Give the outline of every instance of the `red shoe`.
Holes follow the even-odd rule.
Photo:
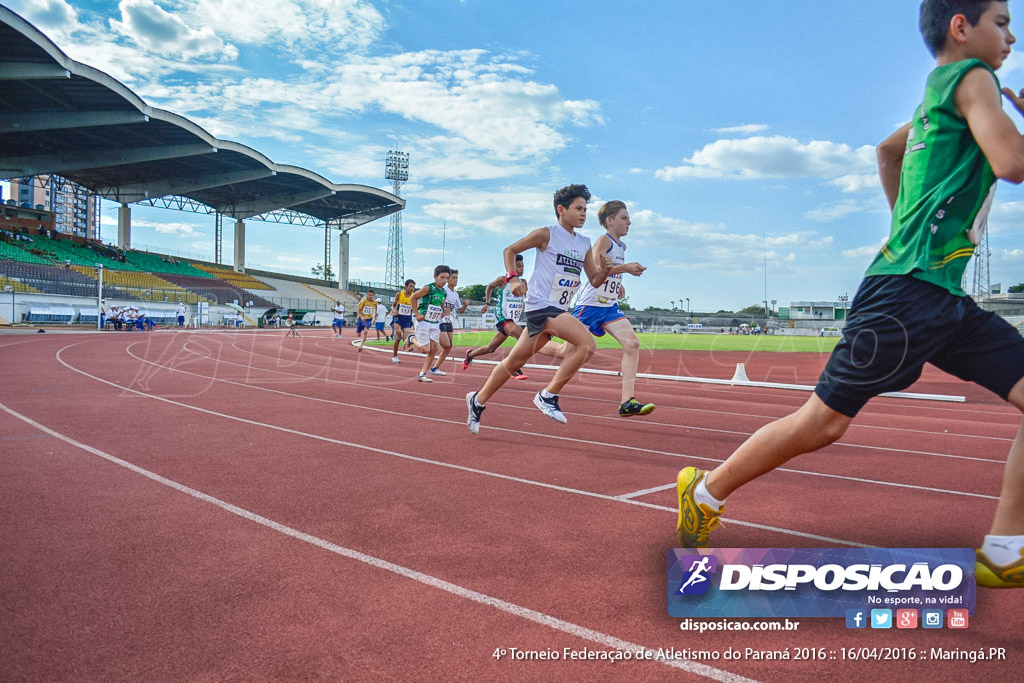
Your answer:
[[[528,379],[528,376],[524,374],[521,370],[516,370],[511,374],[511,379],[518,380],[524,380]]]

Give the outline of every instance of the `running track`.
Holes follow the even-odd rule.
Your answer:
[[[466,430],[464,395],[481,384],[490,366],[454,369],[433,384],[417,384],[418,357],[394,367],[385,354],[356,349],[320,333],[161,333],[0,335],[4,380],[0,405],[0,680],[343,679],[505,680],[544,679],[819,680],[824,670],[837,680],[881,676],[920,681],[961,671],[988,677],[1020,670],[1023,592],[982,590],[968,631],[848,631],[839,620],[802,620],[798,632],[687,633],[665,611],[665,555],[674,542],[674,476],[685,463],[706,467],[724,459],[749,433],[804,402],[806,393],[650,380],[637,383],[640,397],[659,405],[650,419],[625,421],[614,416],[618,378],[580,375],[562,393],[567,426],[545,419],[530,403],[550,371],[532,370],[529,381],[508,383],[491,402],[477,437]],[[929,370],[913,391],[967,395],[966,405],[879,398],[868,406],[840,443],[801,459],[734,494],[715,542],[723,548],[846,545],[974,547],[986,530],[1019,414],[988,395]],[[1008,648],[1007,662],[675,662],[528,662],[492,659],[495,649],[733,648],[863,647]],[[641,357],[641,372],[730,378],[737,362],[745,362],[750,380],[813,383],[825,358],[815,354],[648,352]],[[589,366],[616,370],[619,355],[602,350]]]

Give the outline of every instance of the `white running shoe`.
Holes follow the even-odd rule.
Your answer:
[[[418,376],[418,381],[421,382],[431,383],[434,381],[433,380],[429,378],[426,374],[421,372]]]
[[[391,362],[394,364],[398,364],[401,362],[399,357],[397,356],[393,356]]]
[[[440,370],[440,368],[435,367],[430,369],[430,374],[433,376],[446,376],[446,373],[444,371]]]
[[[477,434],[480,426],[480,419],[486,407],[476,405],[475,398],[478,392],[471,392],[466,395],[466,400],[468,411],[468,416],[467,423],[472,434]]]
[[[535,396],[533,402],[546,416],[560,423],[567,423],[567,419],[559,408],[558,395],[554,395],[549,398],[544,398],[539,391]]]

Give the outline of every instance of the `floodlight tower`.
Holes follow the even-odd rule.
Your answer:
[[[391,215],[385,275],[385,284],[401,290],[404,282],[404,259],[402,237],[402,225],[401,212],[396,212]],[[409,154],[393,150],[389,150],[386,157],[386,179],[392,180],[393,194],[400,197],[401,183],[408,180]]]
[[[982,241],[975,250],[975,259],[973,285],[971,293],[975,301],[988,300],[990,292],[990,270],[989,266],[990,256],[988,230],[984,230]]]

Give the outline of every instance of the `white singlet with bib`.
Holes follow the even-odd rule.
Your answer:
[[[610,275],[600,287],[593,287],[588,280],[584,282],[576,302],[576,306],[587,306],[610,307],[616,304],[619,298],[622,281],[622,273]],[[606,253],[611,259],[614,266],[619,266],[625,263],[624,253],[625,245],[618,242],[606,233],[612,243]]]
[[[530,283],[525,308],[526,312],[552,307],[568,310],[585,274],[583,267],[584,259],[588,257],[591,246],[591,240],[578,232],[572,234],[559,225],[548,226],[549,238],[546,250],[537,252],[533,271],[529,279]]]

